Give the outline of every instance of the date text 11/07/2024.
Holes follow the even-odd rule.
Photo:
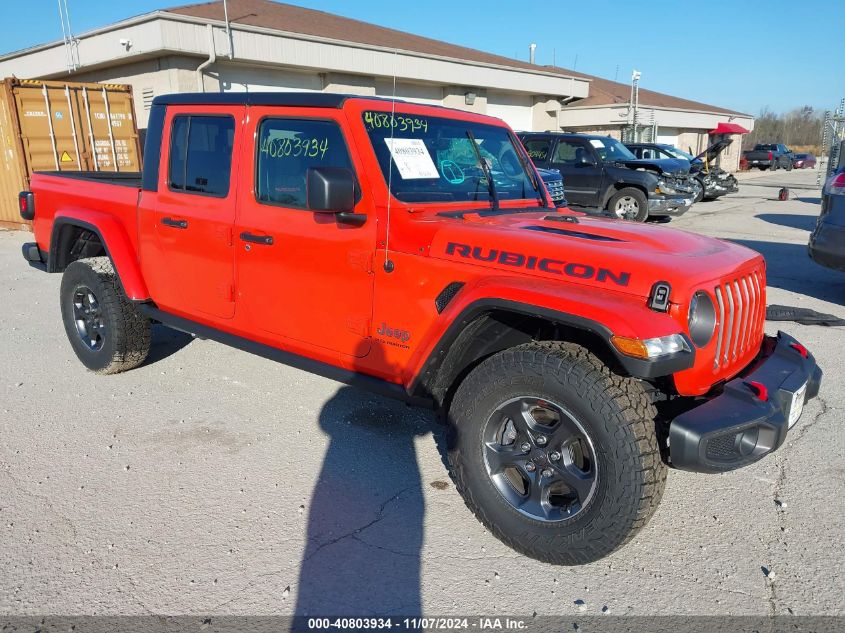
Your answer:
[[[525,619],[508,617],[434,617],[382,618],[372,617],[368,618],[356,617],[344,618],[307,618],[307,630],[318,631],[337,631],[370,629],[427,630],[455,631],[460,630],[524,630],[529,626]]]

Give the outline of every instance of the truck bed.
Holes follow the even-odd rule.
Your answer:
[[[141,188],[142,172],[123,172],[101,171],[38,171],[34,173],[45,175],[97,182],[107,184],[111,184],[135,188]]]

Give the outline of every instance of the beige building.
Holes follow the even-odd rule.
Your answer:
[[[314,10],[261,0],[221,0],[148,13],[84,33],[70,43],[54,42],[0,56],[0,76],[123,83],[133,86],[138,126],[145,129],[151,102],[156,95],[177,92],[216,91],[324,91],[396,97],[404,100],[449,106],[499,117],[518,130],[556,130],[599,131],[619,136],[631,117],[627,96],[619,103],[617,92],[630,87],[559,68],[542,66],[466,48]],[[640,90],[639,120],[653,115],[658,122],[659,139],[696,150],[705,145],[708,131],[730,120],[750,129],[754,121],[747,115]]]

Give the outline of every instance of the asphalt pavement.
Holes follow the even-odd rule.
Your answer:
[[[323,613],[544,615],[661,614],[845,615],[845,434],[842,429],[845,330],[767,322],[767,332],[786,329],[812,350],[826,373],[819,398],[811,402],[781,450],[756,465],[720,476],[670,472],[662,506],[634,541],[607,559],[581,567],[555,567],[524,558],[498,542],[473,517],[451,484],[438,447],[442,434],[430,414],[220,345],[157,328],[150,360],[141,369],[105,378],[86,372],[71,351],[59,319],[59,278],[27,267],[19,250],[30,234],[0,230],[0,322],[5,333],[0,350],[0,614],[319,614]],[[820,206],[814,171],[743,174],[740,191],[717,201],[700,203],[670,225],[735,241],[764,253],[768,263],[769,303],[808,307],[845,318],[845,275],[812,264],[804,248]],[[780,187],[789,186],[794,197],[784,202],[775,199]]]

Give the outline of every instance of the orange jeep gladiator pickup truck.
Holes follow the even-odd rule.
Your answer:
[[[61,274],[60,311],[71,347],[87,369],[104,374],[125,371],[145,362],[154,321],[206,337],[324,376],[442,411],[449,427],[449,454],[454,480],[467,505],[492,533],[519,552],[554,564],[577,564],[596,560],[624,544],[646,523],[660,501],[668,467],[715,474],[753,463],[778,448],[820,385],[821,373],[808,349],[786,334],[765,335],[765,264],[760,254],[727,242],[668,228],[586,216],[556,206],[516,135],[499,119],[445,108],[334,94],[180,94],[156,98],[151,109],[142,173],[37,173],[19,199],[22,217],[33,220],[36,242],[23,247],[30,264]]]

